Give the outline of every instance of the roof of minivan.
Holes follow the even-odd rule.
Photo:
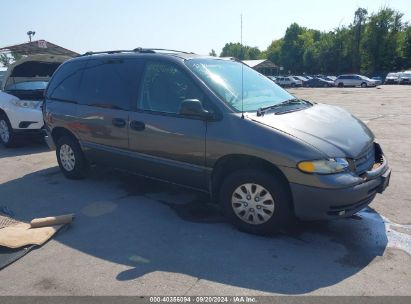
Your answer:
[[[93,53],[93,52],[86,53],[75,58],[86,58],[86,59],[90,58],[111,57],[119,57],[117,56],[126,57],[154,56],[180,58],[185,60],[197,58],[211,59],[228,60],[232,60],[232,58],[225,58],[215,57],[207,55],[201,55],[193,53],[174,51],[168,51],[155,51],[151,52],[145,51],[141,52],[137,51],[117,51],[97,52]]]

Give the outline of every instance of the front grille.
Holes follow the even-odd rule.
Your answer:
[[[365,152],[355,159],[354,158],[355,172],[360,176],[372,168],[375,162],[376,157],[375,156],[376,150],[374,142]]]

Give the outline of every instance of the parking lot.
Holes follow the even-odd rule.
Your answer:
[[[374,132],[386,155],[393,170],[390,186],[383,195],[378,195],[369,208],[348,219],[325,222],[299,223],[289,231],[269,237],[261,237],[242,233],[226,223],[215,206],[209,204],[206,195],[186,189],[144,179],[111,169],[94,168],[87,179],[78,181],[68,180],[60,173],[55,156],[44,144],[35,143],[11,149],[0,148],[0,209],[6,207],[19,219],[28,220],[33,218],[70,213],[76,213],[75,221],[42,247],[34,250],[21,259],[0,271],[0,295],[251,295],[274,294],[297,295],[307,294],[326,295],[411,295],[411,163],[411,86],[382,86],[377,88],[327,88],[315,89],[301,88],[288,90],[298,97],[313,101],[342,106],[367,123]]]

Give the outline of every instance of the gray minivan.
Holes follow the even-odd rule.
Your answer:
[[[227,217],[242,230],[262,234],[271,232],[282,227],[294,217],[305,220],[340,218],[350,216],[367,206],[378,193],[382,193],[388,185],[391,172],[380,146],[367,126],[342,108],[308,101],[296,98],[267,78],[240,62],[230,59],[201,56],[189,53],[140,48],[132,51],[114,51],[100,54],[89,53],[66,62],[55,72],[46,90],[43,111],[49,147],[56,150],[57,160],[62,171],[67,177],[76,179],[84,177],[90,164],[101,164],[122,168],[144,176],[190,187],[209,193],[213,201],[221,205]]]

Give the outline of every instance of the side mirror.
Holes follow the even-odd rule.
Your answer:
[[[200,117],[206,119],[211,119],[213,116],[210,112],[204,109],[201,102],[197,99],[186,99],[181,103],[179,114],[187,116],[191,116]]]

